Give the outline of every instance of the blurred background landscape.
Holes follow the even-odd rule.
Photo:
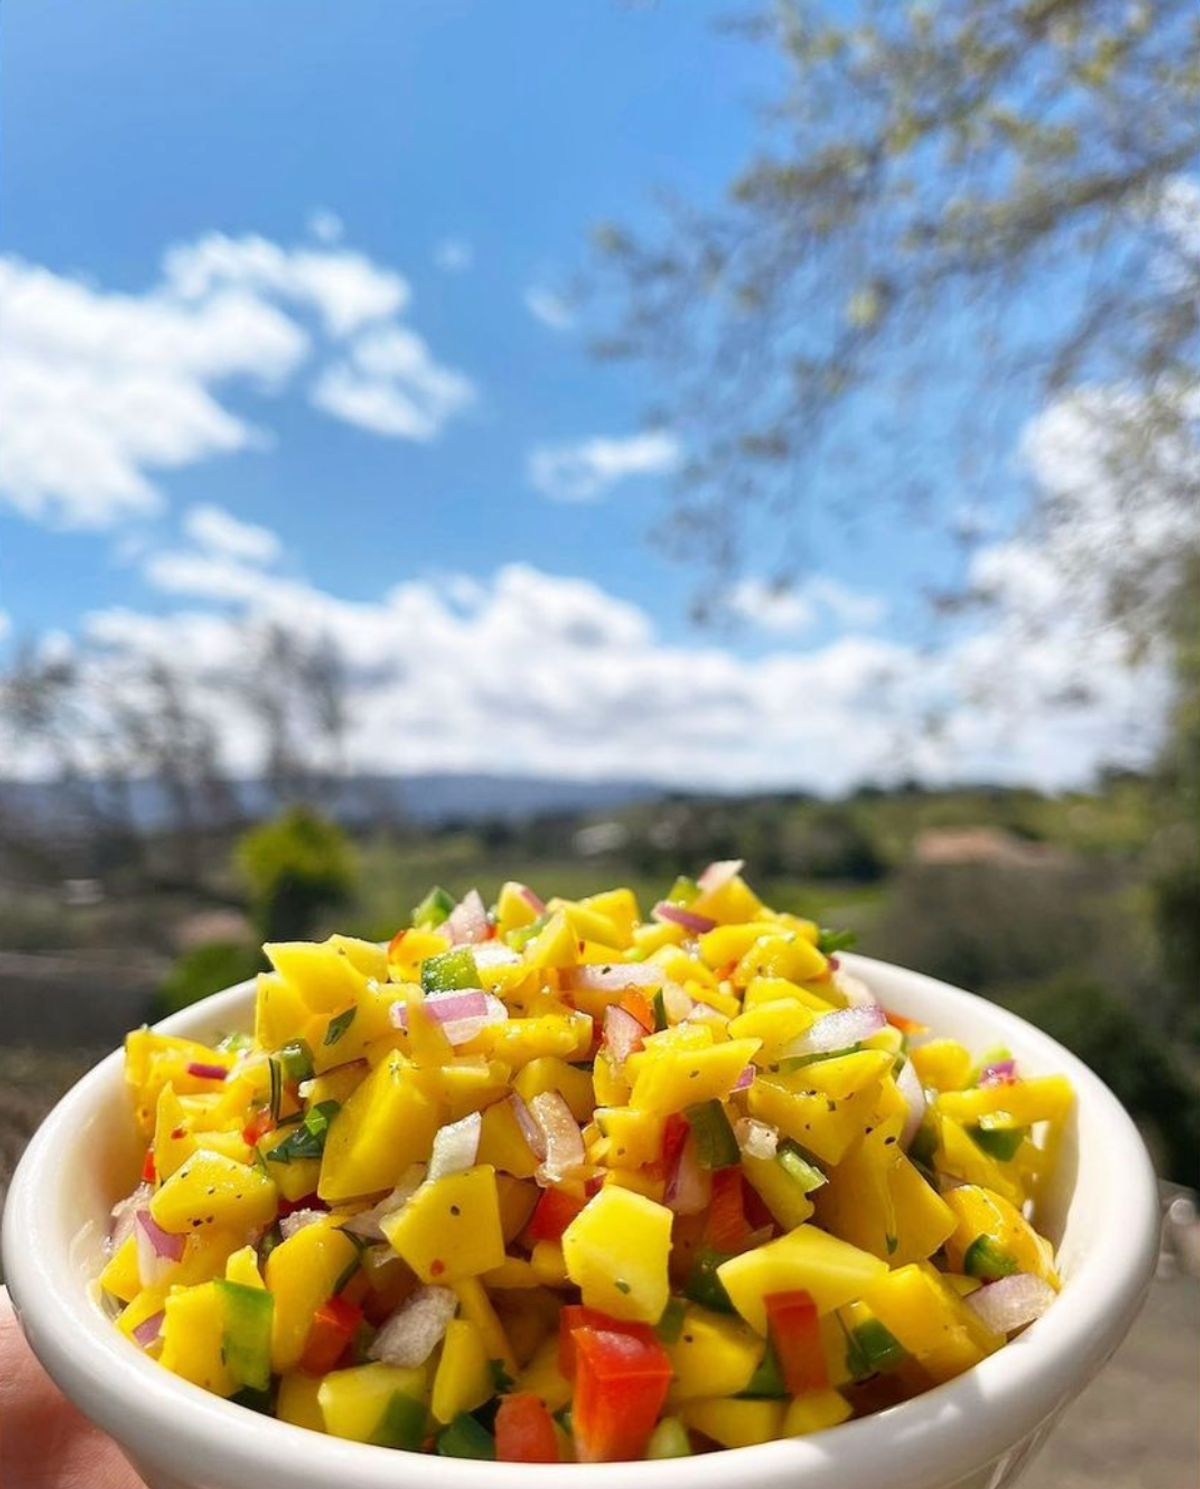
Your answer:
[[[564,894],[630,882],[648,906],[677,874],[734,855],[769,901],[857,933],[859,949],[974,989],[1047,1028],[1107,1079],[1143,1129],[1163,1182],[1163,1272],[1135,1337],[1066,1422],[1029,1483],[1173,1488],[1195,1482],[1200,1146],[1200,19],[1184,0],[948,0],[945,4],[475,3],[288,5],[58,0],[7,7],[0,21],[0,1187],[56,1096],[129,1028],[254,973],[263,937],[393,933],[431,883],[491,895],[509,877]]]

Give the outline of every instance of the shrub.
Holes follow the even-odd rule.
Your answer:
[[[190,948],[179,957],[167,975],[157,995],[156,1004],[158,1016],[164,1016],[177,1011],[213,993],[248,979],[267,966],[258,948],[243,943],[222,941],[213,942]]]
[[[354,854],[348,838],[341,828],[307,808],[297,807],[247,832],[236,847],[237,862],[250,888],[252,914],[264,940],[306,939],[312,935],[322,912],[347,902],[355,881]]]

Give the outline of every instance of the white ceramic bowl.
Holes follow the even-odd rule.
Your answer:
[[[813,1436],[673,1461],[564,1467],[492,1464],[403,1453],[336,1440],[250,1413],[176,1378],[145,1356],[113,1327],[93,1298],[110,1208],[136,1181],[141,1157],[122,1077],[122,1055],[112,1054],[64,1097],[29,1145],[9,1195],[3,1235],[5,1275],[32,1349],[64,1392],[118,1441],[152,1489],[472,1489],[512,1489],[531,1482],[582,1489],[998,1489],[1017,1478],[1062,1409],[1091,1379],[1127,1333],[1153,1274],[1158,1240],[1158,1202],[1153,1174],[1139,1134],[1112,1094],[1085,1066],[1047,1036],[991,1003],[915,973],[854,956],[847,967],[867,979],[884,1004],[978,1050],[1004,1043],[1029,1073],[1065,1072],[1078,1095],[1056,1179],[1038,1221],[1057,1243],[1065,1287],[1051,1310],[1010,1345],[959,1378],[902,1405]],[[161,1024],[163,1031],[208,1039],[249,1026],[254,988],[249,983],[206,1000]]]

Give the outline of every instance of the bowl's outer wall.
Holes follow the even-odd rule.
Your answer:
[[[1144,1148],[1127,1116],[1095,1076],[1047,1036],[990,1003],[913,973],[851,956],[846,965],[866,978],[884,1004],[978,1050],[1006,1043],[1029,1073],[1066,1072],[1078,1094],[1053,1181],[1040,1199],[1039,1219],[1059,1245],[1066,1289],[1048,1316],[974,1371],[903,1406],[813,1437],[664,1463],[578,1466],[568,1470],[575,1489],[723,1489],[734,1484],[825,1489],[1001,1489],[1027,1464],[1058,1412],[1093,1376],[1128,1331],[1151,1279],[1157,1249],[1158,1197]],[[249,1414],[172,1377],[121,1337],[93,1301],[110,1205],[135,1184],[141,1157],[117,1052],[82,1080],[43,1124],[17,1170],[3,1226],[5,1273],[32,1347],[61,1388],[124,1446],[152,1489],[323,1489],[333,1482],[364,1489],[420,1484],[423,1489],[514,1489],[532,1473],[559,1484],[565,1471],[411,1456],[339,1442]],[[165,1020],[163,1030],[208,1040],[250,1023],[254,984],[245,984]]]

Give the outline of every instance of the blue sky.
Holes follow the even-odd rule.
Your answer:
[[[775,79],[769,54],[719,34],[711,22],[728,8],[678,0],[651,7],[562,0],[246,4],[243,0],[48,0],[7,6],[0,21],[0,329],[7,327],[11,423],[0,443],[0,645],[50,630],[106,647],[201,652],[212,671],[264,617],[312,625],[314,614],[378,679],[380,654],[406,643],[398,613],[445,645],[442,672],[474,664],[544,710],[510,735],[509,769],[835,787],[894,767],[897,730],[910,740],[909,764],[932,775],[1075,777],[1127,745],[1129,698],[1111,698],[1103,735],[1055,720],[1052,738],[1018,738],[1000,714],[973,714],[962,737],[935,746],[916,737],[920,716],[960,688],[954,656],[924,657],[917,585],[951,562],[944,540],[899,524],[883,503],[864,514],[851,543],[816,529],[817,559],[794,597],[776,602],[747,574],[735,597],[743,624],[715,635],[694,630],[686,613],[696,575],[667,562],[647,538],[679,452],[669,431],[647,436],[639,419],[653,392],[639,373],[588,359],[585,326],[563,299],[597,219],[643,220],[657,188],[711,198],[747,155]],[[500,714],[482,695],[437,732],[412,699],[412,676],[362,703],[360,763],[405,770],[445,760],[477,768]],[[644,731],[582,744],[565,724],[593,699],[644,714]],[[1021,487],[1015,456],[995,506],[1011,513]],[[429,738],[428,749],[389,752],[393,731]],[[231,752],[252,750],[231,721]]]

